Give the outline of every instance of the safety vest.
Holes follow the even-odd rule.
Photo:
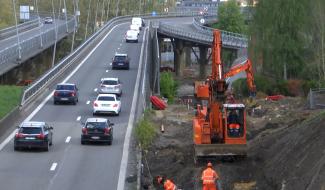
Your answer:
[[[175,184],[168,179],[167,179],[164,184],[164,189],[167,190],[176,190],[176,188]]]
[[[202,176],[203,184],[215,184],[215,181],[218,177],[217,173],[212,169],[210,168],[208,168],[203,171]]]

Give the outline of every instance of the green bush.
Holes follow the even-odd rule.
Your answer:
[[[146,114],[145,117],[144,117],[139,121],[135,130],[135,134],[138,141],[143,149],[147,149],[150,145],[154,138],[156,134],[155,131],[153,124],[146,118]]]
[[[169,100],[167,101],[172,103],[174,102],[174,98],[176,94],[177,86],[177,84],[175,80],[174,80],[171,72],[162,72],[160,76],[160,85],[161,95]]]
[[[22,87],[18,86],[13,86],[3,85],[5,86],[0,86],[0,119],[2,118],[10,112],[17,106],[20,104],[22,89]]]

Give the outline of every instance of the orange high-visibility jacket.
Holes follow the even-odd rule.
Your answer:
[[[164,189],[167,190],[176,190],[176,186],[173,182],[168,179],[164,182]]]
[[[216,181],[219,177],[217,173],[211,168],[208,168],[204,170],[202,174],[203,185],[206,184],[215,184],[215,179]]]
[[[240,127],[240,125],[238,124],[229,124],[229,129],[239,129]]]

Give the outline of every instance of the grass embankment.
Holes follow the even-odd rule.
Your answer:
[[[11,86],[3,85],[5,86],[0,85],[0,120],[17,106],[19,105],[21,99],[22,87],[18,86]]]
[[[135,130],[135,134],[138,141],[140,145],[143,150],[147,150],[151,144],[156,134],[155,130],[154,125],[150,120],[149,118],[151,113],[149,112],[151,111],[145,111],[144,115],[137,124],[137,126]]]

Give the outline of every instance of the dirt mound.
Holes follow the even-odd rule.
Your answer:
[[[273,185],[277,189],[308,189],[313,190],[325,188],[325,151],[324,147],[325,141],[325,132],[324,128],[325,116],[325,112],[322,112],[317,115],[291,126],[286,126],[280,130],[269,134],[265,134],[261,137],[254,139],[252,143],[251,153],[253,152],[252,156],[261,161],[262,169],[266,179],[266,182]]]

